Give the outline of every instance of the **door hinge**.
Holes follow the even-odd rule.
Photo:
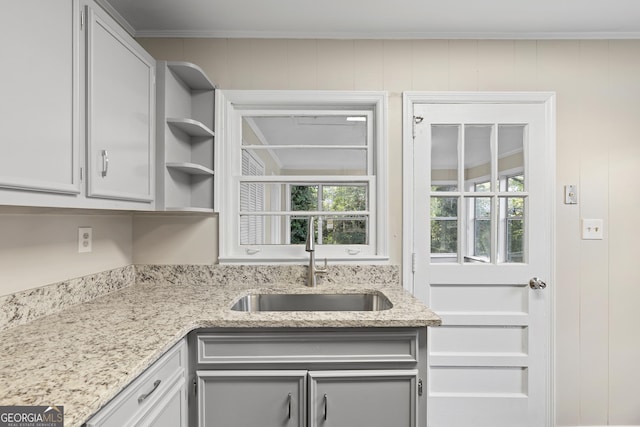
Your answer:
[[[197,382],[197,378],[194,378],[193,383],[194,396],[198,397],[197,396],[198,388]]]
[[[413,116],[412,131],[412,136],[415,140],[416,132],[416,125],[421,123],[424,119],[423,117],[417,116]]]
[[[83,169],[84,168],[80,167],[80,182],[82,182],[84,177],[83,174]]]
[[[412,273],[415,273],[416,271],[416,262],[417,256],[416,258],[416,253],[412,253],[411,256],[411,269]]]
[[[423,394],[423,383],[421,379],[419,379],[418,382],[418,396],[422,396]]]
[[[85,16],[85,12],[83,9],[80,14],[80,30],[82,31],[84,30]]]

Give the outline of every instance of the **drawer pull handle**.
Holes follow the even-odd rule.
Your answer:
[[[140,404],[143,402],[157,389],[161,382],[161,380],[156,380],[153,385],[153,388],[149,393],[141,395],[138,398],[138,403]]]
[[[288,395],[288,419],[291,419],[291,407],[292,395],[290,392]]]
[[[325,422],[327,420],[328,416],[328,399],[327,394],[324,394],[324,399],[323,397],[324,403],[324,415],[323,417]]]
[[[107,150],[102,150],[102,177],[106,177],[108,172],[109,164],[109,159]]]

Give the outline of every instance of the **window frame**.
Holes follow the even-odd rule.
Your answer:
[[[301,114],[314,111],[338,111],[363,110],[370,111],[372,119],[372,144],[367,163],[368,175],[339,177],[339,183],[358,182],[367,183],[369,187],[369,245],[316,245],[316,257],[325,257],[334,262],[384,262],[388,260],[387,189],[387,93],[379,91],[288,91],[218,90],[216,94],[216,120],[215,124],[216,146],[214,198],[216,209],[219,213],[219,263],[277,263],[298,262],[309,259],[303,245],[239,245],[239,190],[238,159],[241,155],[242,133],[242,119],[258,110],[287,111],[297,111]],[[309,183],[336,184],[336,176],[321,175],[316,177],[305,177]]]

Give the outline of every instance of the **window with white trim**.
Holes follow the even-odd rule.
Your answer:
[[[431,263],[455,262],[476,263],[521,263],[525,262],[524,243],[524,223],[527,195],[525,187],[525,165],[523,153],[526,136],[526,126],[518,124],[445,124],[431,125],[431,192],[430,197]]]
[[[308,257],[304,249],[309,218],[314,218],[314,239],[316,243],[316,256],[338,261],[387,260],[386,233],[386,157],[384,123],[386,112],[386,97],[385,93],[271,91],[266,94],[260,91],[219,91],[217,130],[219,148],[217,168],[217,203],[220,213],[220,262],[258,262],[297,261]]]

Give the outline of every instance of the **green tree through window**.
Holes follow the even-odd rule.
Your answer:
[[[351,212],[366,211],[368,206],[367,195],[367,187],[363,185],[291,185],[291,210],[298,211],[322,211],[328,214],[321,217],[322,231],[322,244],[367,244],[368,215],[331,215],[330,212]],[[306,240],[308,217],[304,216],[291,217],[291,244],[303,244]],[[317,238],[318,231],[316,228],[314,238]]]

